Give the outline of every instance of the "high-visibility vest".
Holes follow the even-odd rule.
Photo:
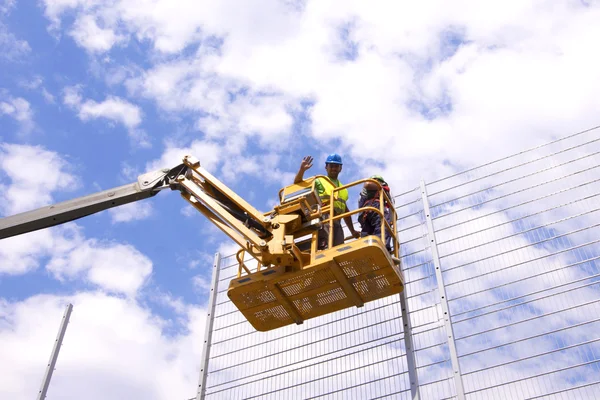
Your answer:
[[[346,203],[348,199],[348,193],[347,189],[343,189],[334,193],[334,202],[333,206],[334,210],[334,215],[338,215],[345,212],[347,208]],[[318,191],[319,196],[324,204],[328,204],[334,187],[326,180],[321,180],[320,178],[316,180],[315,185]],[[332,180],[336,187],[342,186],[342,183],[338,180]]]

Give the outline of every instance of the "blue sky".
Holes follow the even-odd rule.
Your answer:
[[[346,182],[376,173],[384,175],[396,193],[414,189],[422,178],[429,181],[597,124],[600,58],[593,51],[598,35],[599,5],[560,1],[553,8],[542,2],[510,2],[487,7],[467,0],[450,7],[439,1],[432,5],[261,0],[249,6],[227,1],[214,5],[187,0],[175,3],[165,0],[140,1],[46,0],[35,2],[0,0],[0,217],[133,182],[139,174],[156,168],[175,166],[186,152],[199,158],[203,166],[260,210],[270,210],[282,185],[290,183],[304,154],[317,159],[310,173],[322,173],[325,156],[335,150],[345,158],[341,179]],[[88,217],[67,225],[0,243],[0,337],[16,349],[31,349],[20,367],[26,373],[5,379],[40,378],[63,306],[68,301],[75,303],[74,316],[98,313],[108,332],[115,331],[115,348],[125,352],[147,339],[159,354],[152,360],[130,352],[132,366],[144,365],[149,379],[168,369],[175,377],[154,380],[156,385],[186,397],[195,385],[199,346],[192,340],[202,334],[213,253],[233,253],[232,242],[189,208],[177,192],[166,192],[130,207]],[[68,333],[74,343],[102,349],[111,339],[95,333],[96,322],[82,317],[81,324]],[[62,366],[77,368],[85,359],[66,352]],[[30,398],[27,386],[6,388],[14,398]],[[125,331],[149,331],[146,339],[133,338],[113,327],[122,325]],[[57,393],[77,393],[77,388],[58,380]],[[24,335],[37,320],[36,337]],[[140,393],[135,386],[118,393]]]
[[[14,5],[4,20],[5,27],[19,40],[26,41],[30,49],[19,59],[4,60],[0,85],[9,99],[26,99],[31,113],[31,126],[24,126],[6,115],[2,116],[2,137],[5,142],[41,147],[61,155],[69,164],[69,172],[77,178],[78,184],[52,196],[53,201],[61,201],[134,181],[136,174],[124,173],[125,168],[144,173],[148,162],[161,158],[165,141],[174,140],[185,146],[193,140],[202,140],[206,136],[193,126],[203,110],[164,116],[151,101],[137,100],[134,107],[144,116],[135,128],[141,130],[150,143],[142,146],[128,135],[128,127],[108,115],[81,119],[63,101],[65,87],[77,86],[80,94],[89,101],[100,103],[112,96],[133,105],[125,88],[107,84],[104,70],[124,65],[145,68],[152,66],[151,44],[133,40],[127,48],[110,51],[110,62],[87,54],[69,36],[55,37],[47,32],[48,21],[44,17],[42,9],[32,4],[20,3]],[[152,215],[140,221],[114,223],[107,212],[77,221],[77,225],[89,236],[103,241],[129,243],[153,261],[152,283],[146,288],[149,299],[154,291],[171,293],[189,303],[205,302],[205,291],[194,290],[192,278],[199,274],[209,279],[211,256],[226,237],[213,230],[203,234],[209,228],[202,218],[193,215],[183,216],[182,211],[187,205],[176,192],[165,191],[155,198],[143,202],[144,206],[152,207]],[[59,282],[41,268],[29,274],[3,277],[0,285],[3,295],[12,300],[21,300],[38,293],[74,293],[86,287],[85,282]],[[250,193],[252,205],[264,210],[268,209],[282,183],[251,176],[226,183],[243,195]],[[281,152],[281,166],[290,176],[303,154],[314,154],[321,159],[328,149],[311,146],[307,140],[291,139],[293,147]],[[232,152],[237,155],[240,151],[260,158],[262,154],[273,155],[272,151],[250,135],[247,145]],[[292,130],[280,133],[299,135],[311,126],[301,110],[289,115],[293,119]],[[213,172],[219,176],[219,168],[230,153],[225,145],[216,159]],[[173,57],[194,53],[203,43],[190,46]],[[245,89],[228,92],[231,98],[244,97]],[[244,171],[233,167],[230,173],[243,175]],[[202,162],[204,154],[195,154]],[[198,260],[202,264],[189,267]],[[162,164],[167,168],[177,164]],[[223,136],[215,142],[226,141]]]

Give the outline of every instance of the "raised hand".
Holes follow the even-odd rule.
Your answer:
[[[312,166],[313,161],[313,157],[311,156],[305,156],[301,162],[300,166],[300,170],[303,172],[311,168]]]

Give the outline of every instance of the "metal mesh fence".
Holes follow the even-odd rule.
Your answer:
[[[220,275],[215,288],[213,323],[208,342],[209,356],[204,386],[206,399],[298,398],[389,399],[412,399],[411,382],[418,385],[418,396],[423,399],[467,398],[506,399],[591,399],[600,398],[600,331],[600,195],[600,129],[591,129],[418,187],[395,197],[404,278],[407,321],[403,319],[401,296],[394,296],[311,320],[268,332],[255,332],[225,295],[229,281],[237,272],[237,263],[233,255],[219,260]],[[404,328],[409,321],[413,330]]]
[[[600,285],[598,264],[600,235],[600,181],[599,176],[600,132],[595,128],[427,185],[433,221],[461,371],[466,398],[596,398],[600,381],[600,336],[599,329]]]
[[[346,309],[314,320],[305,321],[303,325],[294,325],[267,332],[255,332],[229,301],[226,294],[228,282],[238,272],[234,256],[221,259],[221,277],[218,284],[206,393],[207,398],[237,399],[264,398],[310,398],[350,396],[354,398],[374,398],[389,394],[402,395],[409,386],[402,342],[402,326],[399,314],[398,298],[388,298],[366,304],[363,308]]]

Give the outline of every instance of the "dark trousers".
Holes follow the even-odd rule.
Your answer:
[[[382,223],[380,214],[373,211],[367,211],[359,214],[359,222],[361,226],[361,237],[373,235],[381,237]],[[391,241],[391,232],[386,229],[385,241],[385,245],[388,251],[392,252]],[[391,226],[391,218],[389,209],[385,207],[384,216],[385,218]],[[375,199],[369,206],[379,209],[380,205],[379,201]]]
[[[318,250],[322,250],[328,248],[329,234],[330,228],[329,223],[323,220],[323,224],[318,233]],[[334,221],[333,226],[333,247],[344,243],[344,234],[340,219]],[[328,216],[324,215],[324,218],[328,218]]]

